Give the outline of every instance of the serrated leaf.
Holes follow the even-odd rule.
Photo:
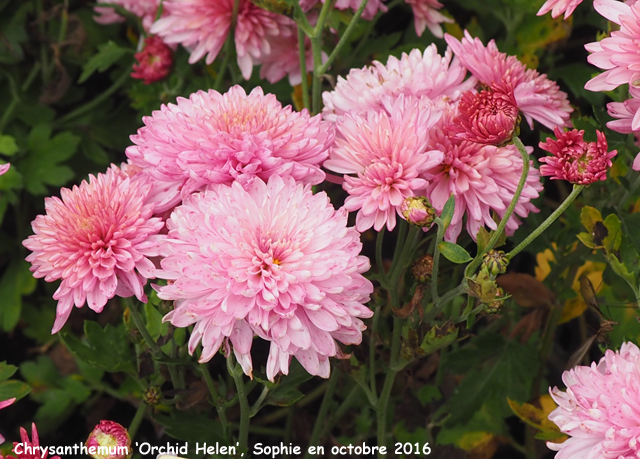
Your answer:
[[[13,380],[6,381],[0,382],[0,401],[7,400],[13,398],[19,399],[24,397],[31,391],[31,387],[27,384],[21,381]]]
[[[83,66],[83,70],[77,83],[84,83],[95,71],[103,72],[109,68],[123,56],[133,51],[119,46],[114,41],[109,41],[99,47],[98,53],[91,57],[87,63]]]
[[[598,210],[590,206],[586,206],[581,209],[580,219],[583,225],[587,230],[590,234],[593,230],[596,222],[602,222],[602,218],[601,214]]]
[[[445,229],[448,227],[452,220],[454,214],[455,206],[455,196],[452,194],[445,204],[442,212],[439,218],[443,221]]]
[[[554,423],[548,419],[549,412],[548,414],[542,409],[528,403],[519,403],[507,397],[507,401],[514,414],[527,424],[539,430],[548,432],[548,431],[560,432],[559,427]]]
[[[609,263],[612,268],[614,272],[627,281],[630,285],[635,285],[635,277],[633,272],[629,272],[628,268],[618,260],[618,259],[614,254],[610,254]]]
[[[37,283],[30,270],[30,264],[23,260],[18,259],[11,262],[5,271],[0,282],[0,298],[2,298],[2,306],[0,309],[0,323],[3,331],[8,332],[12,330],[18,322],[22,308],[22,297],[33,292]]]
[[[621,222],[617,215],[613,214],[609,214],[605,219],[603,223],[606,228],[608,232],[607,236],[603,238],[603,245],[607,252],[617,251],[620,246],[622,238],[621,226]]]
[[[443,241],[438,244],[438,247],[442,255],[450,261],[459,264],[468,262],[472,260],[472,258],[466,250],[462,247],[454,243]]]
[[[0,362],[0,381],[4,381],[11,377],[17,371],[18,367],[11,365],[10,365],[5,362]],[[2,400],[1,398],[0,401]]]
[[[7,156],[11,156],[20,150],[15,140],[12,136],[6,135],[0,135],[0,154]]]
[[[427,355],[434,353],[438,350],[448,346],[456,340],[458,335],[458,329],[450,320],[441,327],[435,326],[431,328],[424,337],[420,347],[425,353]]]

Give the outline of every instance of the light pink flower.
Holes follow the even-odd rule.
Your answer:
[[[507,84],[494,83],[489,90],[483,90],[477,93],[470,91],[464,93],[458,105],[458,113],[451,127],[452,132],[456,132],[457,137],[469,141],[484,144],[500,146],[511,140],[518,126],[519,118],[518,108],[511,87]]]
[[[153,195],[159,190],[165,193],[164,202],[158,205],[157,211],[163,211],[171,208],[187,195],[210,184],[229,183],[238,180],[245,185],[257,176],[265,180],[272,175],[291,176],[302,183],[320,184],[326,176],[319,166],[328,156],[328,150],[333,141],[332,127],[319,116],[311,117],[306,110],[294,113],[290,106],[283,108],[274,95],[266,94],[257,86],[248,96],[240,86],[233,86],[225,95],[212,90],[207,93],[202,91],[192,94],[189,99],[177,98],[177,104],[164,105],[150,117],[143,118],[145,125],[131,139],[136,145],[127,148],[126,153],[132,163],[144,168],[155,178]]]
[[[131,456],[132,452],[131,447],[131,439],[128,430],[118,423],[108,420],[101,420],[88,437],[86,444],[87,448],[95,448],[95,452],[88,454],[94,459],[126,459]],[[100,449],[100,447],[108,449]],[[106,454],[100,451],[106,452]]]
[[[640,88],[630,85],[629,90],[631,97],[623,102],[611,102],[607,104],[607,108],[609,115],[618,119],[607,122],[607,127],[617,132],[625,134],[640,131]]]
[[[455,196],[455,209],[452,221],[445,234],[446,241],[455,241],[462,230],[464,214],[466,216],[466,228],[469,235],[475,239],[480,227],[485,226],[494,230],[498,227],[492,216],[492,211],[503,216],[515,193],[522,171],[522,158],[513,144],[501,147],[479,144],[456,138],[446,127],[450,125],[451,114],[448,114],[432,132],[429,147],[444,152],[444,162],[424,173],[424,178],[430,181],[426,196],[439,214],[443,211],[444,205],[451,195]],[[508,221],[505,230],[508,235],[514,234],[520,223],[516,216],[525,217],[531,212],[539,211],[530,201],[538,197],[542,187],[538,170],[531,164],[529,175],[514,213]],[[527,146],[529,153],[534,149]]]
[[[0,401],[0,409],[6,408],[7,407],[11,405],[15,402],[16,398],[11,398],[11,399]],[[4,443],[5,439],[0,433],[0,444]]]
[[[260,78],[265,79],[271,83],[274,83],[287,76],[292,87],[298,85],[302,82],[300,66],[299,51],[299,46],[297,33],[293,33],[287,36],[279,36],[273,37],[270,41],[270,52],[261,58]],[[305,36],[306,68],[307,72],[313,71],[313,58],[310,39]],[[323,53],[323,60],[326,60],[326,54]]]
[[[341,174],[353,174],[358,176],[345,175],[343,187],[349,194],[343,206],[350,211],[358,211],[356,218],[356,230],[363,232],[372,227],[379,232],[385,225],[390,232],[396,226],[396,214],[401,215],[401,207],[405,198],[423,194],[428,184],[419,174],[442,163],[443,155],[441,151],[429,151],[428,144],[430,131],[441,115],[440,111],[432,109],[426,102],[402,96],[386,110],[377,111],[370,109],[366,114],[348,113],[336,125],[336,140],[329,159],[323,164],[325,168]]]
[[[361,275],[369,269],[369,259],[359,255],[362,245],[357,230],[347,227],[347,210],[334,210],[324,192],[312,194],[310,185],[304,186],[290,177],[283,177],[271,176],[267,184],[258,178],[246,190],[238,184],[213,186],[207,191],[191,195],[173,213],[168,221],[169,235],[164,246],[165,256],[159,276],[172,280],[169,285],[157,287],[159,298],[175,301],[175,308],[163,319],[178,327],[194,326],[189,342],[189,350],[192,354],[200,341],[203,347],[200,362],[210,361],[227,337],[233,346],[234,354],[248,376],[252,374],[251,346],[254,334],[272,343],[266,367],[268,377],[272,382],[279,371],[287,375],[290,356],[295,356],[310,374],[329,377],[329,357],[341,355],[336,340],[346,344],[359,344],[365,327],[360,318],[370,318],[373,312],[365,306],[373,289],[372,283]]]
[[[363,19],[372,20],[379,11],[386,12],[388,8],[382,3],[386,0],[369,0],[363,11],[362,16]],[[334,8],[342,10],[351,9],[355,12],[361,4],[362,0],[337,0],[334,5]],[[300,5],[304,11],[307,11],[321,1],[324,5],[325,0],[300,0]]]
[[[437,0],[405,0],[405,2],[411,6],[414,14],[415,29],[418,36],[421,36],[425,29],[428,28],[433,35],[438,38],[442,38],[443,34],[442,27],[439,25],[444,22],[453,23],[453,19],[447,17],[438,11],[443,5]]]
[[[41,453],[39,453],[40,449],[40,444],[37,429],[35,423],[32,423],[32,438],[30,440],[26,430],[21,427],[20,432],[21,442],[14,442],[12,452],[16,456],[8,455],[7,454],[6,459],[47,459],[48,455],[48,449]],[[50,459],[60,459],[60,456],[51,456]]]
[[[564,19],[566,20],[573,12],[577,6],[581,4],[583,0],[547,0],[540,9],[537,14],[539,16],[543,15],[550,11],[553,19],[559,16],[564,13]]]
[[[169,74],[173,60],[172,51],[158,36],[150,36],[145,39],[144,48],[134,56],[138,62],[133,64],[133,71],[131,75],[133,78],[142,79],[146,85],[163,79]]]
[[[619,351],[608,350],[598,364],[594,362],[589,366],[577,366],[573,369],[564,372],[562,378],[566,388],[564,392],[555,387],[549,392],[559,406],[548,416],[557,426],[571,438],[560,444],[548,442],[547,447],[558,452],[555,459],[589,459],[593,458],[612,459],[628,459],[640,457],[640,373],[640,351],[634,343],[623,343]]]
[[[9,169],[10,167],[10,163],[8,163],[0,165],[0,175],[2,175],[6,173]]]
[[[109,3],[120,6],[126,10],[142,19],[143,26],[147,31],[155,20],[160,0],[110,0],[104,3]],[[100,15],[95,17],[95,21],[101,24],[107,24],[119,22],[123,22],[125,19],[117,13],[115,9],[110,7],[103,7],[95,6],[94,11]]]
[[[590,63],[606,71],[585,83],[585,88],[592,91],[608,91],[627,83],[632,87],[640,78],[640,53],[637,48],[637,43],[640,38],[640,28],[637,21],[640,16],[640,4],[628,4],[614,0],[594,0],[594,7],[598,13],[610,21],[620,26],[619,30],[612,31],[610,36],[600,41],[587,44],[585,48],[592,53],[587,58]]]
[[[547,163],[539,168],[542,176],[549,176],[553,179],[568,181],[573,184],[588,185],[596,181],[606,181],[606,174],[612,165],[611,159],[618,154],[616,150],[609,152],[605,135],[601,132],[596,130],[597,142],[587,142],[583,140],[584,131],[575,129],[565,132],[556,127],[554,131],[557,141],[547,137],[546,143],[540,142],[539,147],[553,155],[540,158],[540,162]]]
[[[535,70],[529,69],[514,56],[508,56],[504,53],[500,53],[493,39],[485,47],[478,38],[474,38],[465,30],[465,37],[460,41],[448,34],[444,34],[446,41],[463,64],[480,82],[488,86],[495,82],[505,81],[511,85],[518,108],[532,128],[534,119],[550,129],[560,126],[570,126],[570,114],[573,110],[570,105],[565,92],[560,91],[556,83],[548,79],[545,74],[541,75]]]
[[[384,109],[384,101],[396,99],[400,95],[413,96],[430,100],[437,104],[445,104],[458,100],[462,93],[473,88],[476,82],[473,77],[464,81],[467,72],[458,59],[453,58],[451,51],[447,50],[444,56],[439,55],[435,45],[430,45],[422,52],[416,48],[408,54],[403,53],[400,59],[390,56],[386,65],[376,61],[370,66],[359,69],[352,69],[346,78],[339,77],[335,89],[323,93],[324,108],[323,117],[328,120],[334,122],[349,111],[365,112],[369,109],[379,110]]]
[[[188,62],[193,64],[206,55],[205,64],[211,64],[219,53],[231,28],[233,6],[234,0],[165,0],[162,5],[166,14],[151,27],[151,33],[160,35],[167,44],[181,44],[192,51]],[[253,66],[270,53],[270,37],[277,36],[285,37],[292,34],[295,24],[288,17],[270,12],[255,5],[249,0],[240,0],[240,4],[234,38],[238,64],[245,79],[249,79],[252,73]]]
[[[25,259],[32,264],[31,270],[36,278],[44,277],[47,282],[63,280],[53,296],[58,302],[56,320],[51,333],[57,333],[67,320],[74,305],[80,309],[86,302],[93,311],[101,312],[107,301],[115,296],[127,297],[134,295],[142,302],[148,301],[142,289],[148,278],[153,278],[155,268],[149,257],[157,256],[157,234],[164,225],[160,218],[152,218],[154,207],[145,201],[150,187],[141,181],[133,181],[112,165],[105,174],[90,175],[88,184],[85,180],[73,189],[61,188],[61,198],[45,198],[46,215],[39,215],[32,223],[34,235],[23,241],[23,245],[33,252]]]

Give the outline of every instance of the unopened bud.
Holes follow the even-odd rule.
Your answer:
[[[417,260],[412,267],[412,274],[417,281],[421,283],[426,283],[430,281],[432,276],[433,268],[433,256],[429,255],[425,255]]]
[[[131,439],[126,428],[115,422],[106,420],[102,420],[94,429],[87,440],[86,445],[90,456],[94,459],[125,459],[130,457],[132,452],[131,447]]]
[[[494,300],[486,304],[486,311],[490,314],[497,314],[501,309],[504,302],[505,296],[504,290],[502,288],[498,287],[496,291],[496,296]]]
[[[432,224],[436,216],[437,216],[435,211],[426,197],[422,196],[418,197],[409,197],[404,200],[401,206],[401,212],[403,217],[411,224],[424,228],[429,228]]]
[[[484,269],[494,277],[498,275],[506,272],[506,269],[509,263],[509,261],[507,257],[503,251],[491,250],[484,255],[482,265],[482,269]]]
[[[162,392],[158,386],[149,386],[143,393],[143,402],[149,406],[153,407],[159,404],[162,397]]]

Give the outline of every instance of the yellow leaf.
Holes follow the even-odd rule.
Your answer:
[[[494,435],[486,432],[467,432],[458,440],[457,445],[461,448],[468,452],[479,449],[486,445],[491,443],[494,439]]]
[[[606,267],[606,263],[596,263],[589,261],[587,261],[578,269],[572,284],[572,288],[576,293],[576,297],[566,301],[564,307],[559,323],[564,323],[577,317],[584,313],[588,306],[582,297],[580,291],[580,277],[583,273],[590,280],[593,286],[597,289],[601,286],[603,273]]]
[[[507,398],[508,403],[514,414],[527,424],[543,432],[560,432],[559,427],[554,423],[548,419],[549,413],[542,409],[528,403],[520,404],[512,399]]]
[[[549,274],[551,270],[550,262],[555,262],[555,258],[552,249],[546,249],[546,250],[536,255],[537,264],[535,268],[535,276],[539,281],[543,281]]]

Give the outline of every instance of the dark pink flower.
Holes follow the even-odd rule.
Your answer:
[[[131,438],[126,428],[115,422],[107,420],[102,420],[93,430],[86,442],[89,454],[94,459],[125,459],[131,456]]]
[[[566,180],[573,184],[588,185],[596,181],[606,179],[606,173],[612,165],[611,159],[618,154],[616,150],[609,152],[605,135],[597,130],[597,142],[587,142],[583,140],[584,130],[574,130],[563,132],[557,126],[554,131],[557,141],[548,137],[546,142],[540,142],[539,147],[553,155],[541,158],[540,161],[547,164],[540,166],[540,171],[543,176],[549,176],[553,179]]]
[[[171,49],[157,36],[150,36],[145,39],[144,48],[134,56],[138,63],[133,65],[133,71],[131,75],[133,78],[142,79],[146,85],[163,79],[169,74],[173,60]]]
[[[21,442],[14,442],[12,452],[16,456],[7,455],[7,459],[47,459],[48,455],[48,451],[46,448],[43,452],[40,448],[40,443],[35,423],[32,423],[32,440],[29,439],[27,432],[24,428],[20,428]],[[49,459],[60,459],[60,456],[53,456]]]
[[[519,119],[517,104],[509,84],[492,84],[491,90],[483,90],[477,93],[470,91],[463,94],[458,106],[458,113],[455,119],[452,128],[459,138],[478,143],[499,146],[508,143],[512,138],[517,127]]]

